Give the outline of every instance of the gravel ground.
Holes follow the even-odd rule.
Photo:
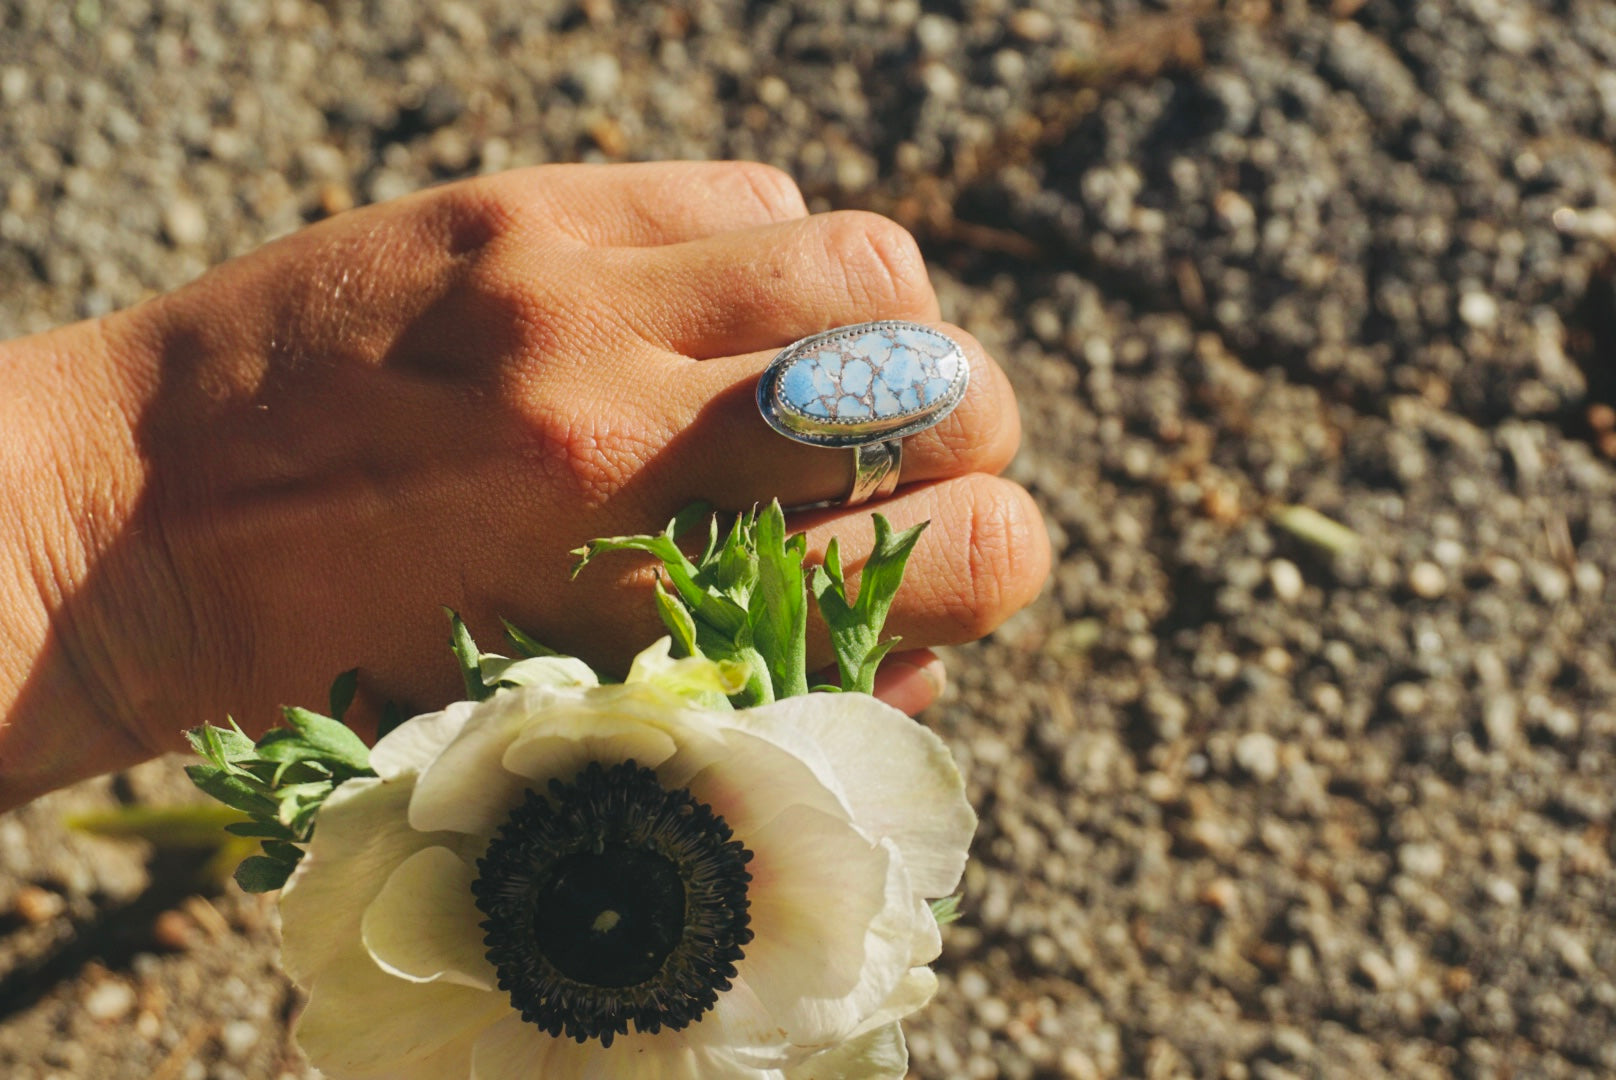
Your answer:
[[[687,0],[682,4],[466,0],[417,18],[406,4],[291,0],[8,0],[0,25],[0,337],[126,306],[313,219],[448,178],[540,161],[741,156],[773,161],[795,174],[818,208],[867,206],[898,217],[923,240],[948,314],[993,348],[1021,389],[1028,441],[1012,471],[1045,506],[1059,560],[1048,591],[985,644],[955,652],[956,687],[926,718],[953,742],[983,818],[961,921],[948,933],[940,1000],[909,1027],[918,1077],[1616,1077],[1616,409],[1616,7],[1607,0],[1241,0],[1179,4],[1124,0]],[[295,997],[273,970],[273,906],[191,885],[198,858],[65,832],[64,812],[180,796],[175,765],[161,763],[53,796],[0,821],[0,1071],[17,1078],[310,1076],[284,1035]]]

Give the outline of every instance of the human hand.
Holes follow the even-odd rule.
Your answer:
[[[810,216],[785,175],[751,163],[543,167],[458,183],[335,218],[218,268],[186,288],[98,324],[107,385],[74,391],[98,454],[124,452],[130,461],[103,465],[117,482],[71,484],[96,520],[75,527],[83,565],[48,620],[55,628],[11,712],[13,726],[41,706],[118,729],[122,757],[177,747],[180,729],[231,712],[250,728],[268,723],[278,702],[319,702],[336,670],[361,668],[361,710],[389,699],[424,708],[456,696],[441,606],[455,607],[484,641],[497,637],[497,615],[610,671],[659,632],[648,597],[650,570],[600,567],[569,583],[570,550],[595,537],[653,530],[695,499],[734,510],[778,497],[788,507],[843,496],[852,454],[796,444],[769,431],[752,402],[757,376],[775,352],[797,338],[837,325],[890,317],[936,323],[938,305],[915,242],[891,221],[856,211]],[[950,326],[972,361],[971,390],[945,422],[906,441],[901,488],[879,505],[793,514],[815,554],[833,534],[854,568],[871,540],[871,508],[901,526],[930,518],[888,624],[909,649],[965,641],[984,634],[1035,596],[1048,570],[1047,542],[1035,505],[1020,487],[998,478],[1020,439],[1014,397],[1001,371],[969,336]],[[899,675],[884,691],[913,709],[930,695]],[[821,634],[814,661],[829,657]]]

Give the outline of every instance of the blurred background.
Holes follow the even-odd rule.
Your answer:
[[[955,748],[982,819],[960,921],[947,932],[940,999],[908,1028],[918,1078],[1596,1077],[1616,1072],[1616,257],[1616,5],[1606,0],[621,0],[465,0],[421,5],[353,0],[0,0],[0,338],[126,307],[306,223],[451,178],[546,161],[740,157],[771,161],[795,175],[816,209],[874,208],[913,229],[929,258],[946,313],[994,350],[1021,391],[1027,442],[1011,473],[1042,502],[1060,561],[1042,599],[982,644],[952,651],[953,689],[925,717]],[[86,835],[71,816],[189,798],[175,762],[79,786],[0,819],[0,1072],[8,1077],[191,1080],[313,1076],[285,1036],[297,998],[275,969],[274,906],[216,883],[207,852],[175,828],[140,841]]]

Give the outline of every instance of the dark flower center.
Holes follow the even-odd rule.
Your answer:
[[[597,1037],[606,1047],[633,1022],[638,1033],[683,1028],[712,1009],[718,993],[728,989],[749,940],[746,865],[752,857],[719,816],[684,790],[665,791],[653,771],[629,762],[608,768],[594,762],[569,782],[551,780],[547,797],[531,789],[490,842],[473,885],[477,905],[484,914],[485,943],[503,989],[524,1019],[556,1037],[564,1033],[580,1042]]]

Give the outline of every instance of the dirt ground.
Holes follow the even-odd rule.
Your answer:
[[[1059,562],[1042,598],[983,643],[953,652],[951,693],[924,717],[955,747],[982,817],[961,920],[947,932],[940,999],[909,1026],[915,1076],[930,1078],[1616,1077],[1616,166],[1616,5],[1606,0],[793,0],[353,2],[349,0],[8,0],[0,6],[0,336],[19,335],[133,303],[312,220],[450,178],[532,162],[730,156],[770,160],[795,174],[817,208],[866,207],[897,217],[922,240],[949,317],[986,342],[1020,388],[1027,441],[1011,472],[1044,506]],[[83,835],[66,821],[84,810],[187,798],[175,761],[63,791],[0,819],[0,1073],[7,1077],[190,1080],[313,1076],[287,1039],[296,994],[276,972],[274,904],[208,883],[205,852]]]

